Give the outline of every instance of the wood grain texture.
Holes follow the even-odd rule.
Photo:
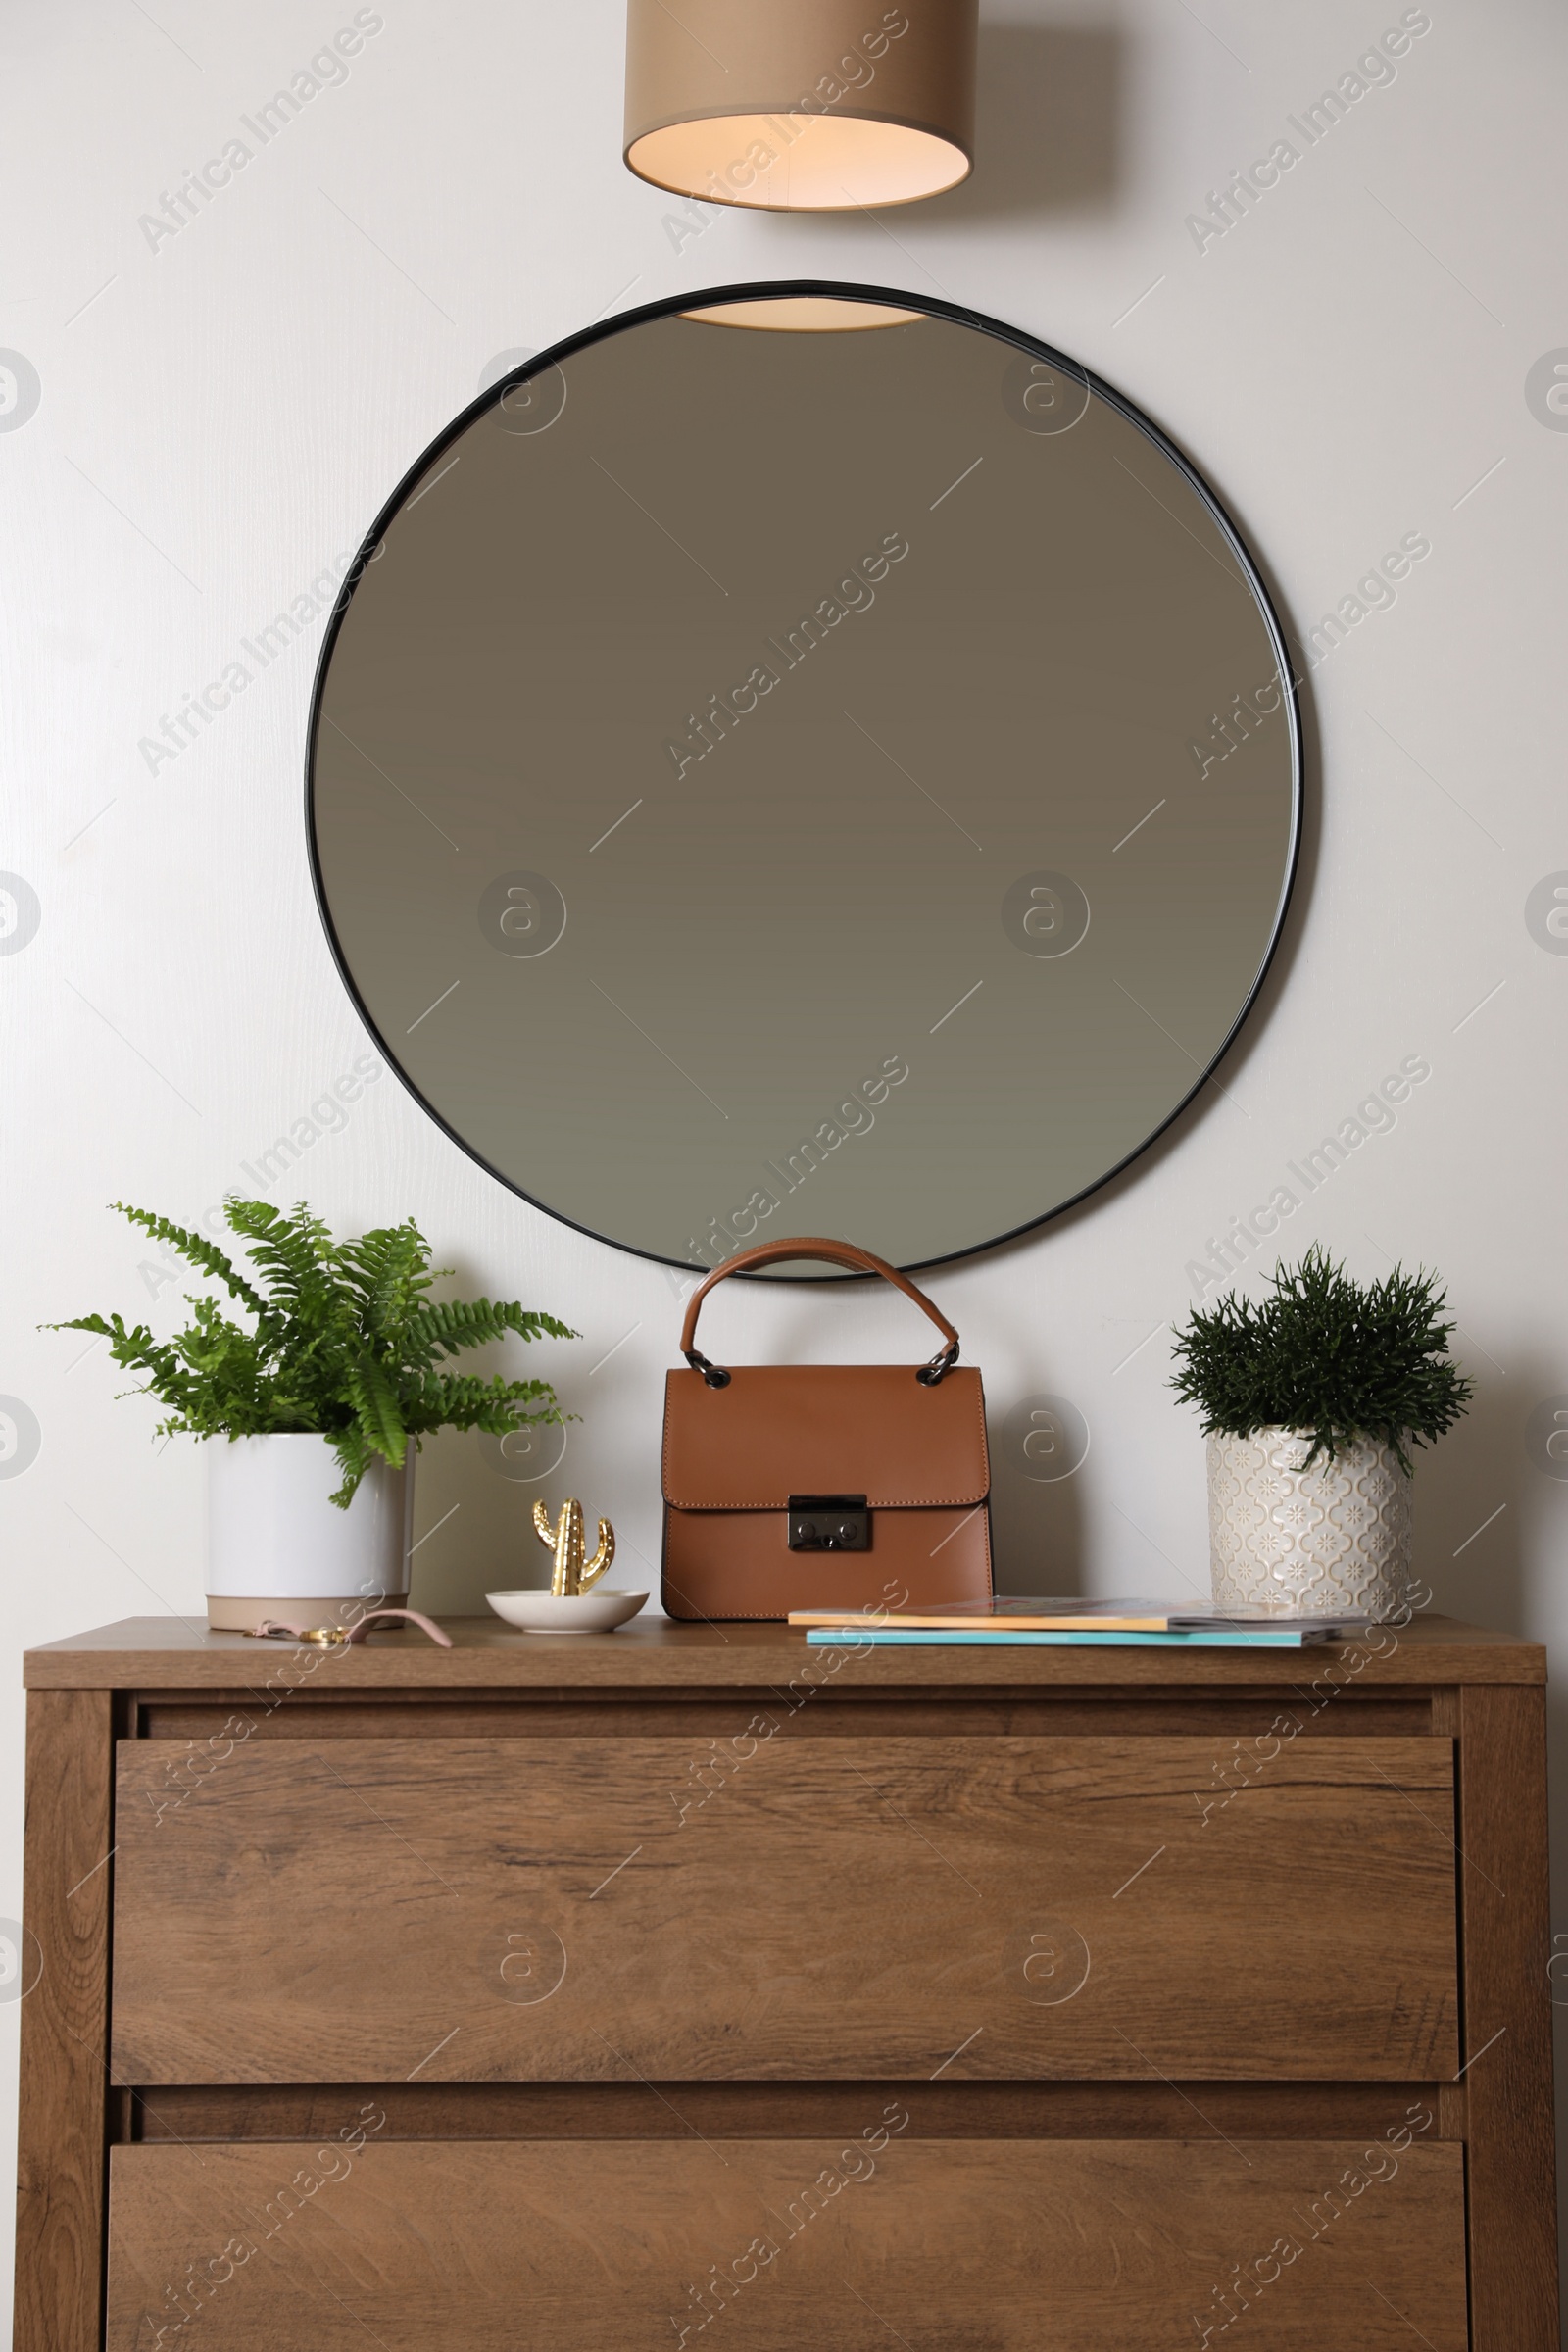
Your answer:
[[[1558,2284],[1551,2068],[1550,1936],[1545,1803],[1544,1702],[1539,1690],[1463,1690],[1460,1693],[1459,1831],[1461,1914],[1465,1971],[1464,2029],[1474,2352],[1556,2352]]]
[[[41,1972],[22,2005],[14,2352],[95,2352],[100,2341],[105,2183],[112,1766],[111,1694],[107,1691],[34,1691],[28,1699],[24,1886],[27,1973],[41,1961]]]
[[[808,1677],[819,1688],[953,1690],[1096,1687],[1111,1684],[1167,1690],[1203,1685],[1220,1691],[1334,1679],[1345,1686],[1544,1682],[1546,1657],[1543,1646],[1445,1618],[1425,1615],[1397,1634],[1325,1644],[1302,1657],[1292,1677],[1275,1654],[1205,1651],[874,1649],[857,1654],[808,1649],[803,1634],[775,1624],[678,1625],[643,1617],[609,1638],[561,1636],[544,1642],[488,1619],[449,1620],[454,1648],[441,1651],[416,1633],[388,1634],[350,1650],[301,1655],[291,1647],[207,1632],[169,1618],[132,1619],[25,1652],[24,1677],[30,1687],[194,1689],[279,1687],[327,1690],[512,1688],[580,1696],[583,1690],[755,1686]]]
[[[776,1694],[764,1688],[748,1694],[706,1697],[683,1692],[546,1701],[526,1692],[469,1699],[462,1693],[430,1692],[412,1704],[407,1697],[339,1692],[272,1709],[258,1706],[242,1691],[208,1697],[175,1693],[143,1696],[139,1709],[142,1738],[202,1742],[224,1737],[230,1715],[250,1726],[247,1738],[315,1740],[333,1738],[485,1739],[628,1738],[663,1735],[725,1740],[744,1734],[756,1709],[776,1703]],[[1267,1738],[1279,1714],[1288,1711],[1299,1737],[1424,1736],[1437,1729],[1426,1692],[1367,1696],[1350,1689],[1321,1710],[1292,1693],[1162,1696],[1110,1690],[1087,1694],[1068,1691],[1003,1701],[973,1695],[937,1704],[924,1695],[824,1693],[790,1717],[790,1737],[809,1739],[903,1734],[944,1737],[1069,1735],[1203,1736],[1249,1742]]]
[[[115,2094],[126,2102],[125,2126],[116,2137],[151,2143],[294,2141],[335,2132],[345,2112],[371,2101],[386,2115],[382,2140],[832,2138],[895,2096],[910,2114],[910,2138],[1191,2139],[1205,2130],[1216,2140],[1341,2139],[1382,2133],[1391,2116],[1425,2108],[1435,2119],[1422,2134],[1433,2141],[1464,2137],[1442,2122],[1443,2086],[1428,2082],[956,2082],[946,2077],[934,2082],[743,2083],[425,2083],[174,2086]]]
[[[200,2311],[198,2337],[236,2352],[361,2352],[371,2338],[400,2352],[592,2352],[700,2343],[707,2324],[736,2352],[1191,2352],[1230,2315],[1272,2352],[1464,2351],[1463,2186],[1459,2150],[1419,2144],[1369,2159],[1362,2140],[1273,2145],[919,2142],[896,2135],[897,2102],[873,2104],[855,2133],[822,2141],[642,2147],[613,2142],[466,2147],[318,2141],[245,2149],[117,2148],[113,2155],[107,2352],[155,2352],[183,2311]]]
[[[768,1736],[761,1722],[740,1755],[668,1740],[236,1744],[205,1780],[187,1780],[187,1749],[150,1740],[121,1745],[113,2065],[118,2082],[923,2078],[1432,2079],[1457,2068],[1451,1744],[1431,1739],[1299,1741],[1236,1788],[1234,1744],[1198,1739],[793,1740]]]

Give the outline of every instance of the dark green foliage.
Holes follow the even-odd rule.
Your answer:
[[[1258,1302],[1230,1294],[1209,1310],[1197,1310],[1173,1338],[1179,1368],[1172,1384],[1180,1397],[1200,1407],[1204,1433],[1242,1435],[1272,1425],[1312,1434],[1311,1464],[1320,1452],[1330,1459],[1356,1437],[1371,1436],[1390,1444],[1408,1472],[1405,1440],[1422,1446],[1442,1436],[1465,1411],[1474,1388],[1449,1359],[1447,1344],[1454,1322],[1441,1319],[1446,1300],[1434,1276],[1397,1267],[1382,1281],[1362,1287],[1315,1246],[1297,1268],[1275,1267],[1271,1294]]]
[[[89,1314],[50,1328],[86,1330],[108,1338],[115,1362],[149,1375],[144,1385],[170,1409],[158,1432],[235,1437],[272,1433],[318,1433],[331,1440],[344,1479],[332,1499],[345,1509],[372,1457],[402,1466],[410,1440],[447,1426],[503,1434],[525,1424],[564,1419],[546,1381],[507,1382],[445,1371],[446,1360],[511,1332],[524,1339],[579,1336],[559,1320],[511,1302],[429,1299],[428,1291],[449,1269],[430,1269],[428,1246],[413,1219],[339,1245],[302,1202],[287,1216],[268,1202],[229,1197],[224,1204],[229,1228],[244,1241],[258,1280],[251,1282],[213,1242],[144,1210],[115,1204],[127,1218],[178,1252],[250,1311],[252,1329],[232,1320],[213,1297],[190,1298],[192,1320],[172,1341],[160,1341],[144,1326]]]

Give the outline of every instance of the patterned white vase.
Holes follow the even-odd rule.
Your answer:
[[[1411,1567],[1410,1480],[1391,1446],[1370,1438],[1359,1438],[1329,1462],[1321,1453],[1310,1470],[1303,1469],[1311,1437],[1278,1427],[1208,1439],[1208,1485],[1212,1595],[1220,1607],[1386,1620],[1397,1613],[1409,1593]]]

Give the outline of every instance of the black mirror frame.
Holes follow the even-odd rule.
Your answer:
[[[311,696],[305,762],[305,822],[312,885],[333,959],[356,1010],[386,1062],[428,1118],[468,1157],[511,1192],[553,1219],[609,1247],[692,1275],[712,1271],[604,1235],[527,1192],[475,1150],[421,1094],[387,1042],[357,988],[337,934],[323,882],[316,830],[315,765],[323,696],[337,636],[356,587],[409,494],[449,447],[509,391],[594,344],[646,321],[725,303],[798,297],[851,300],[913,310],[984,332],[1079,379],[1132,423],[1187,480],[1211,514],[1250,587],[1268,631],[1282,683],[1290,736],[1292,772],[1291,831],[1284,876],[1267,945],[1250,989],[1220,1046],[1169,1111],[1132,1151],[1070,1198],[997,1236],[900,1268],[910,1273],[969,1259],[1043,1227],[1102,1190],[1144,1154],[1178,1119],[1216,1071],[1251,1012],[1279,947],[1299,864],[1304,815],[1304,756],[1298,675],[1278,614],[1258,567],[1238,528],[1212,487],[1164,431],[1127,397],[1070,356],[1022,329],[965,306],[874,285],[822,278],[745,282],[673,294],[601,320],[538,353],[480,392],[431,442],[386,499],[346,573],[324,634]],[[760,1275],[741,1279],[835,1283],[863,1278],[852,1275]]]

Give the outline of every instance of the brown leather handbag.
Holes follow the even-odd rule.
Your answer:
[[[667,1374],[662,1466],[663,1517],[662,1605],[678,1619],[780,1619],[806,1608],[922,1608],[991,1597],[989,1456],[980,1372],[956,1369],[960,1341],[953,1325],[905,1275],[865,1250],[831,1239],[782,1239],[742,1251],[710,1274],[689,1300],[680,1345],[690,1369]],[[943,1334],[943,1348],[925,1365],[716,1366],[694,1346],[699,1311],[709,1290],[731,1274],[795,1258],[811,1258],[885,1278],[917,1304]]]

